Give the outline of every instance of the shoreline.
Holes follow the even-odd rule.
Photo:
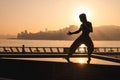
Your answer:
[[[55,40],[58,41],[56,40],[61,41],[59,40],[64,41],[74,41],[76,39],[24,39],[12,38],[7,38],[5,39],[8,39],[12,40],[10,39],[17,40]],[[100,39],[102,40],[92,40],[95,41],[120,41],[120,40],[106,40]]]

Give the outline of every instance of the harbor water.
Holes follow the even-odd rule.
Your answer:
[[[8,39],[0,39],[0,46],[16,46],[18,47],[24,45],[27,47],[70,47],[70,45],[71,45],[73,41],[67,40],[24,40]],[[120,47],[120,41],[93,41],[95,47]],[[63,58],[11,58],[13,59],[28,60],[43,61],[53,61],[58,62],[56,61],[61,62],[68,62]],[[95,64],[110,65],[119,65],[120,67],[120,63],[117,63],[103,60],[97,59],[92,58],[91,64]],[[78,63],[86,63],[87,59],[88,58],[71,58],[71,61]]]

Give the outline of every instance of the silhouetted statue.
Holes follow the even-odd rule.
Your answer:
[[[71,62],[69,59],[70,56],[74,53],[75,53],[76,49],[82,44],[85,44],[87,46],[88,54],[88,59],[87,63],[89,64],[91,60],[91,53],[93,52],[94,48],[93,42],[92,41],[89,35],[91,31],[92,33],[93,31],[93,30],[91,22],[88,22],[86,16],[86,14],[82,13],[84,14],[80,14],[79,16],[80,20],[82,23],[79,29],[80,30],[78,30],[74,32],[70,32],[70,30],[67,34],[69,35],[76,34],[82,31],[82,34],[75,40],[71,46],[67,57],[66,58],[67,61],[70,62]]]

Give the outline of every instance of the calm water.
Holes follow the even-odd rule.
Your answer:
[[[72,43],[73,41],[58,40],[19,40],[5,39],[0,39],[0,46],[22,46],[24,44],[25,46],[36,47],[69,47]],[[94,46],[97,47],[120,47],[120,41],[92,41],[94,42]],[[31,60],[44,61],[55,61],[62,62],[66,62],[66,60],[62,58],[57,58],[51,59],[53,58],[49,59],[51,58],[22,58],[23,61],[23,59],[27,60]],[[118,63],[111,62],[102,60],[96,59],[93,58],[91,62],[93,64],[97,64],[112,65],[119,65],[120,67],[120,64]],[[87,59],[88,58],[71,58],[71,61],[76,62],[78,63],[82,61],[84,63],[86,63]],[[20,58],[12,58],[15,59],[22,59]]]
[[[69,47],[72,43],[73,41],[58,40],[20,40],[6,39],[0,39],[0,46],[22,46],[24,43],[25,46],[36,47]],[[97,47],[120,47],[120,41],[92,41],[94,42],[94,46]]]

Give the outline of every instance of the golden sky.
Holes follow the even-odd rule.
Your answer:
[[[116,25],[120,26],[120,0],[0,0],[0,34],[16,34],[26,29],[27,30],[31,32],[38,32],[42,30],[43,32],[46,28],[49,30],[56,30],[61,29],[70,25],[76,25],[78,26],[82,23],[80,23],[78,15],[83,12],[87,14],[88,16],[88,20],[92,22],[93,26],[108,25]]]

